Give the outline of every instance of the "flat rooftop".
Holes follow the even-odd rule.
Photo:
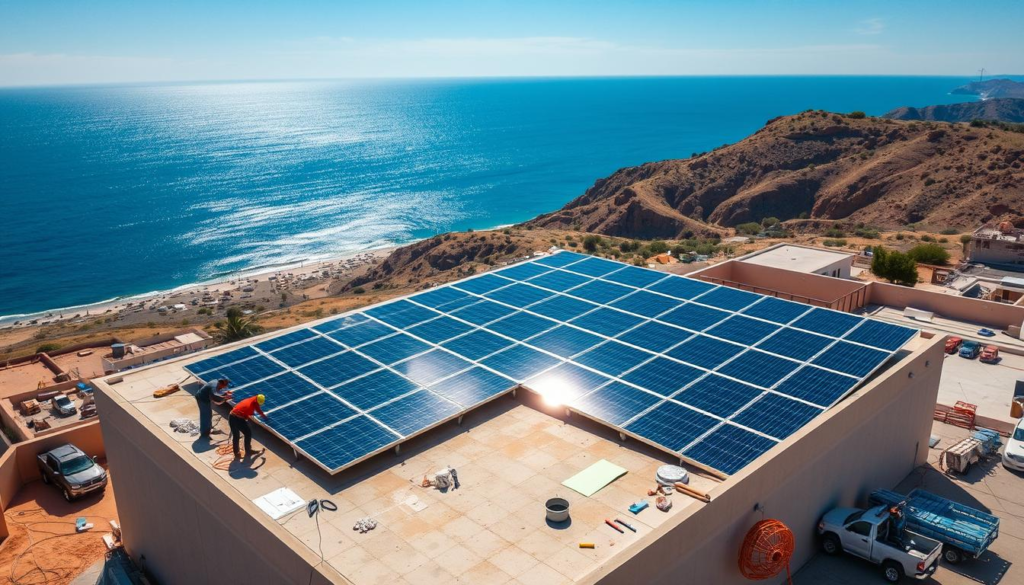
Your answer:
[[[51,357],[64,372],[72,373],[72,378],[77,377],[73,375],[76,371],[79,378],[89,379],[102,376],[105,374],[102,357],[103,351],[101,348],[92,348],[77,352],[72,352]],[[86,353],[86,355],[77,355],[80,353]]]
[[[561,583],[578,581],[612,557],[633,554],[639,545],[639,537],[698,502],[680,494],[673,495],[673,508],[665,514],[652,506],[634,517],[625,510],[652,487],[657,467],[679,460],[633,439],[622,442],[611,428],[547,407],[529,391],[503,396],[468,413],[461,424],[450,422],[402,443],[399,454],[388,451],[332,476],[304,458],[296,459],[288,445],[255,425],[255,442],[268,451],[252,463],[233,462],[217,449],[229,443],[225,410],[217,410],[213,443],[173,431],[170,420],[196,417],[193,393],[199,383],[188,384],[184,391],[154,401],[153,390],[182,380],[181,363],[169,362],[133,372],[107,388],[130,403],[136,417],[151,422],[165,439],[178,445],[176,453],[214,471],[224,481],[213,484],[241,504],[287,486],[303,499],[331,499],[340,509],[320,516],[324,561],[354,583],[394,582],[415,571],[415,579],[458,579],[462,582],[486,582]],[[603,458],[624,468],[629,472],[587,499],[560,483]],[[275,521],[301,545],[320,556],[314,520],[301,510]],[[564,528],[545,523],[544,502],[553,496],[570,500],[571,523]],[[444,492],[419,486],[421,480],[450,465],[457,470],[461,488]],[[690,467],[690,485],[706,491],[719,484],[718,480]],[[619,534],[604,524],[604,519],[617,517],[631,523],[639,532]],[[353,524],[363,517],[373,517],[379,525],[366,535],[353,531]],[[596,549],[579,549],[579,542],[594,542]],[[242,507],[255,515],[265,514],[254,506]]]
[[[35,390],[41,381],[46,385],[52,385],[56,374],[37,357],[30,361],[9,365],[0,362],[0,398],[5,398],[13,395]]]
[[[816,272],[852,256],[851,254],[828,251],[800,246],[783,245],[760,253],[755,253],[747,257],[741,258],[740,262],[808,273]]]

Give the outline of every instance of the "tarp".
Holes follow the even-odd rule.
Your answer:
[[[626,474],[627,470],[603,459],[561,483],[563,485],[585,496],[589,497],[616,479]]]

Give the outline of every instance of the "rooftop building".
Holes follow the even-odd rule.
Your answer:
[[[967,250],[967,258],[969,262],[1007,267],[1019,267],[1024,266],[1024,230],[1016,228],[1009,222],[1004,222],[997,224],[986,224],[976,230],[972,235],[972,239]]]
[[[199,329],[192,328],[161,334],[132,343],[122,343],[114,344],[103,354],[102,361],[104,369],[109,372],[116,372],[141,366],[204,349],[213,344],[213,339],[205,332]]]
[[[837,252],[796,245],[783,245],[772,247],[744,256],[741,262],[805,273],[810,273],[846,279],[850,278],[855,255],[847,253]]]
[[[813,527],[822,512],[839,502],[852,503],[876,486],[892,486],[925,457],[942,356],[941,340],[861,318],[564,252],[384,304],[95,381],[108,459],[119,484],[118,509],[127,550],[162,582],[367,583],[453,579],[469,582],[679,582],[681,573],[696,582],[743,583],[735,562],[743,536],[765,511],[790,525],[799,539],[793,569],[813,553]],[[195,417],[194,382],[167,398],[154,399],[153,391],[190,377],[204,379],[226,376],[237,383],[236,399],[263,391],[270,418],[257,429],[257,441],[269,449],[254,460],[233,461],[222,434],[213,443],[173,431],[171,420]],[[710,493],[710,503],[675,493],[669,513],[653,508],[654,471],[662,464],[683,464],[695,488]],[[588,497],[561,484],[602,459],[624,468],[626,474]],[[283,493],[298,505],[314,499],[334,501],[339,511],[312,518],[302,509],[267,506]],[[419,483],[447,465],[458,470],[459,489],[438,490]],[[546,522],[544,504],[553,496],[569,500],[571,523]],[[364,516],[377,520],[377,528],[363,535],[351,529]],[[619,517],[638,530],[619,532],[604,523]],[[652,505],[635,516],[626,509],[642,499]]]

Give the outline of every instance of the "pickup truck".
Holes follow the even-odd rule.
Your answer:
[[[877,490],[870,495],[869,500],[872,504],[891,506],[902,504],[908,528],[914,532],[937,540],[943,544],[943,559],[950,564],[957,564],[966,559],[974,559],[982,554],[999,535],[1000,519],[992,515],[923,490],[915,489],[906,496],[887,490]]]
[[[91,458],[74,445],[65,444],[37,455],[37,461],[43,483],[52,484],[62,491],[64,498],[69,502],[88,493],[104,490],[108,482],[107,472]]]
[[[51,404],[54,410],[59,416],[64,417],[71,416],[77,413],[77,410],[73,402],[66,396],[62,394],[59,394],[51,399]]]
[[[851,508],[836,508],[825,514],[817,527],[824,552],[833,556],[842,552],[860,557],[882,567],[882,576],[890,583],[897,583],[906,575],[920,580],[930,576],[935,572],[943,545],[937,541],[906,530],[903,519],[898,508],[892,510],[887,506],[877,506],[866,510]]]

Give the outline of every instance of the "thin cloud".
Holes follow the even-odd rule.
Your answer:
[[[880,18],[872,18],[861,21],[858,26],[854,30],[854,32],[861,35],[870,36],[879,35],[885,30],[886,26],[885,22]]]

